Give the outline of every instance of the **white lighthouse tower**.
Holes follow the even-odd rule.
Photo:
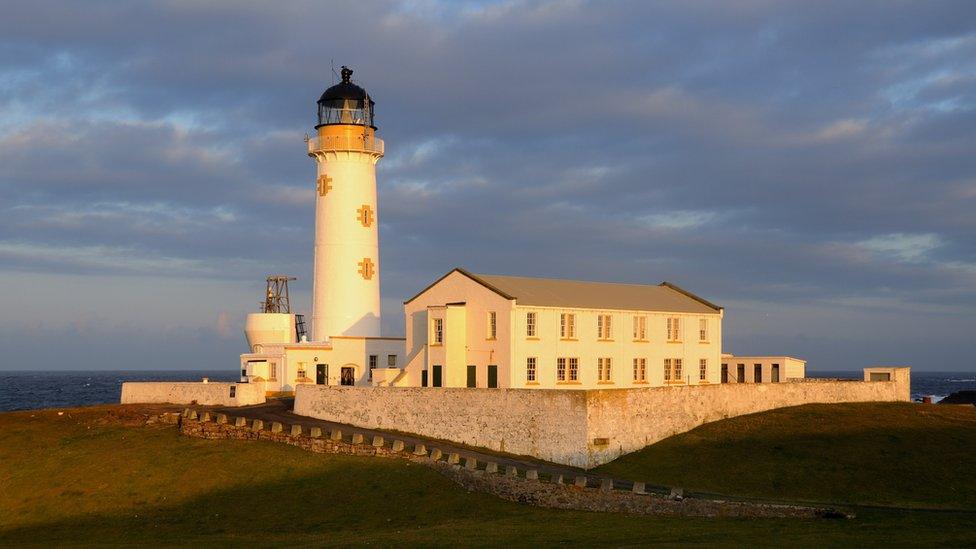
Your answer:
[[[315,159],[317,165],[312,317],[312,341],[323,341],[333,336],[380,336],[380,279],[375,166],[384,153],[384,142],[375,136],[372,100],[363,88],[351,82],[352,71],[343,65],[341,72],[341,82],[327,89],[318,101],[318,115],[317,136],[308,140],[308,155]]]

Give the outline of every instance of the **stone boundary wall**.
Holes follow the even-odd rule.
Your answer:
[[[682,490],[673,488],[669,496],[646,493],[643,482],[627,483],[622,487],[611,479],[595,479],[583,476],[565,480],[562,475],[541,475],[537,469],[518,469],[512,465],[501,469],[497,463],[468,458],[463,460],[456,454],[445,454],[438,448],[429,449],[422,444],[411,447],[399,440],[375,437],[368,441],[361,433],[344,433],[338,430],[323,433],[317,426],[307,429],[298,424],[288,427],[276,422],[267,425],[261,420],[247,420],[242,417],[235,418],[187,409],[179,419],[180,431],[185,435],[203,439],[264,440],[288,444],[316,453],[405,459],[430,467],[467,489],[491,494],[514,502],[550,508],[680,517],[724,517],[833,518],[849,516],[832,509],[777,504],[725,501],[684,497]]]
[[[265,403],[265,384],[257,383],[201,382],[123,382],[121,394],[120,404],[154,404],[158,403],[236,406],[242,406]],[[234,387],[234,397],[230,397],[232,387]]]
[[[574,465],[573,458],[586,444],[586,391],[564,390],[373,387],[298,385],[293,409],[296,414],[366,428],[400,431],[509,453],[532,456],[548,461]]]
[[[833,380],[814,383],[801,382],[664,387],[633,390],[605,390],[587,391],[587,439],[585,467],[597,466],[676,434],[686,432],[705,423],[732,417],[797,405],[889,401],[909,401],[908,381],[868,382],[852,380]]]
[[[590,469],[653,443],[711,421],[783,407],[814,403],[908,401],[908,369],[891,382],[869,382],[842,380],[813,383],[725,384],[628,389],[576,390],[364,387],[330,387],[301,385],[297,388],[294,409],[295,414],[366,428],[400,431]]]

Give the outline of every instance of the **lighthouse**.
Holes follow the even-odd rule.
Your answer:
[[[344,66],[341,70],[341,82],[327,89],[318,100],[318,122],[315,136],[308,139],[308,155],[316,161],[312,320],[312,341],[324,341],[333,336],[380,337],[380,274],[378,236],[377,195],[375,170],[378,160],[384,156],[384,142],[377,137],[373,113],[374,102],[365,90],[351,81],[352,70]]]

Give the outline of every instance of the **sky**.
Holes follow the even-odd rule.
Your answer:
[[[976,372],[976,3],[967,1],[507,2],[101,2],[4,2],[0,27],[0,369],[237,369],[244,315],[257,309],[268,273],[293,274],[293,307],[309,314],[315,168],[302,139],[316,124],[316,99],[334,80],[332,66],[348,65],[376,102],[376,121],[387,148],[378,173],[384,335],[403,335],[402,302],[456,265],[474,272],[654,284],[667,280],[725,307],[723,351],[739,354],[786,354],[807,359],[809,370],[849,370],[877,364],[909,365],[919,370]]]

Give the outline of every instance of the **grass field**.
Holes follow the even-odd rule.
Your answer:
[[[862,511],[853,520],[707,519],[671,519],[546,510],[506,502],[486,495],[466,492],[429,469],[403,461],[310,454],[289,446],[263,442],[209,441],[181,437],[174,428],[121,425],[112,407],[68,411],[63,417],[52,411],[0,414],[0,545],[101,545],[105,544],[162,545],[353,545],[543,545],[572,543],[620,546],[686,542],[711,545],[762,544],[817,546],[861,544],[976,544],[973,513]],[[830,466],[829,460],[802,456],[804,467]],[[970,433],[972,416],[959,416],[959,433]],[[763,459],[786,464],[798,456],[774,454]],[[931,467],[945,466],[939,448],[933,448]],[[899,447],[908,452],[916,443],[905,439]]]
[[[926,406],[904,403],[808,405],[734,418],[705,425],[623,457],[598,469],[608,475],[721,493],[798,500],[890,505],[976,508],[976,409],[972,406]]]

